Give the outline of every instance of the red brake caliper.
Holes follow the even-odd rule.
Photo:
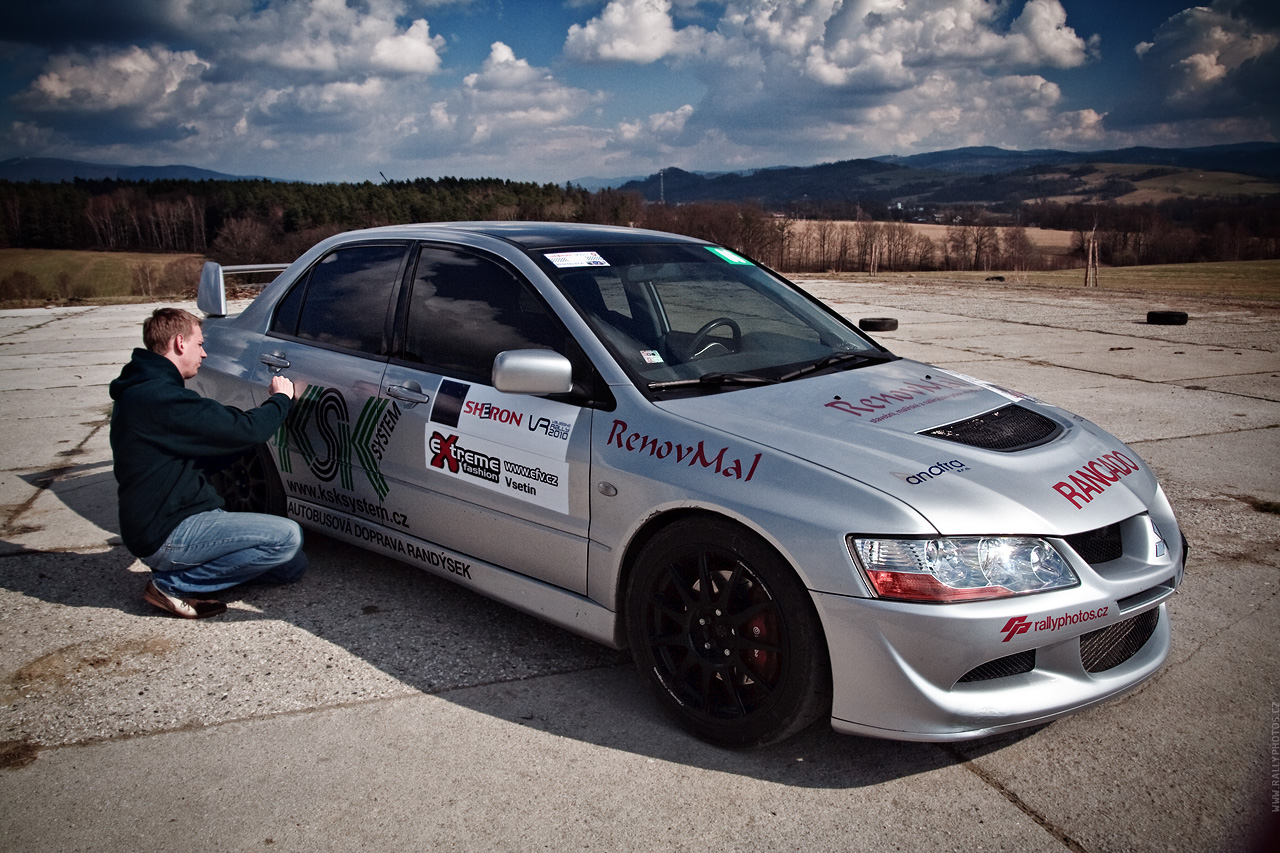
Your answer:
[[[755,679],[771,684],[778,674],[779,663],[777,653],[754,648],[744,657]],[[774,615],[766,612],[756,616],[745,624],[744,628],[747,636],[752,642],[775,647],[777,639],[776,622]]]

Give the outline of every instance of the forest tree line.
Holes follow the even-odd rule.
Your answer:
[[[59,183],[0,181],[0,247],[200,254],[225,264],[290,261],[327,236],[351,229],[412,222],[479,220],[570,221],[643,227],[686,234],[721,243],[782,271],[1034,270],[1082,264],[1087,242],[1096,240],[1101,264],[1124,265],[1280,258],[1280,202],[1273,198],[1183,199],[1146,205],[1034,203],[1007,210],[961,205],[903,209],[871,204],[828,211],[812,208],[770,212],[755,204],[730,202],[689,203],[676,206],[648,203],[639,193],[492,179],[424,178],[378,184],[315,184],[263,181],[149,181],[81,180]],[[1037,227],[1074,232],[1074,249],[1069,255],[1040,253],[1026,232]],[[901,220],[946,224],[945,238],[933,239]]]

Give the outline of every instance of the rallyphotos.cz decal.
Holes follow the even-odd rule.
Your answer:
[[[437,394],[425,435],[427,468],[563,513],[568,513],[568,445],[580,412],[578,407],[533,397],[505,394],[489,387],[443,379]]]

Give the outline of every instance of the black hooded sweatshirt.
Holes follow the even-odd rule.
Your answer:
[[[111,418],[110,439],[117,482],[120,526],[123,543],[135,556],[146,557],[158,551],[178,524],[194,514],[222,507],[223,501],[206,478],[204,468],[211,459],[239,453],[266,441],[283,423],[293,402],[284,393],[271,395],[263,405],[247,412],[226,406],[186,388],[178,368],[166,357],[138,347],[118,378],[111,382],[108,393],[115,402]]]

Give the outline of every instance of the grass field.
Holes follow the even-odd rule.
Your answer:
[[[21,307],[54,302],[118,303],[194,293],[203,257],[194,255],[0,249],[0,307]]]
[[[71,303],[102,304],[151,301],[171,297],[193,298],[202,260],[200,256],[0,249],[0,307],[8,308]],[[1099,290],[1162,292],[1193,296],[1272,301],[1280,302],[1280,260],[1267,261],[1102,268],[1099,275]],[[882,273],[875,279],[983,283],[988,277],[1002,277],[1007,284],[1064,288],[1084,287],[1083,269],[1018,273],[1003,271]],[[848,273],[795,276],[801,278],[868,280],[865,274]],[[1051,245],[1063,232],[1035,232]]]
[[[1189,296],[1270,301],[1280,302],[1280,260],[1212,263],[1101,268],[1098,278],[1098,289],[1105,291],[1161,292]],[[992,277],[1002,278],[1006,284],[1062,288],[1084,288],[1084,269],[1017,273],[1000,271],[885,273],[873,277],[878,280],[894,280],[964,282],[979,284]],[[804,278],[867,280],[866,274],[806,274]]]
[[[1052,255],[1066,255],[1071,253],[1074,232],[1070,231],[1027,228],[1025,234],[1034,247],[1042,253]],[[946,240],[949,226],[940,224],[911,222],[906,224],[915,232],[924,234],[939,246]],[[814,227],[815,223],[808,220],[798,220],[791,226],[799,231]],[[851,227],[856,223],[846,220],[837,220],[834,224]],[[996,230],[1001,233],[1002,238],[1009,227],[997,226]]]

